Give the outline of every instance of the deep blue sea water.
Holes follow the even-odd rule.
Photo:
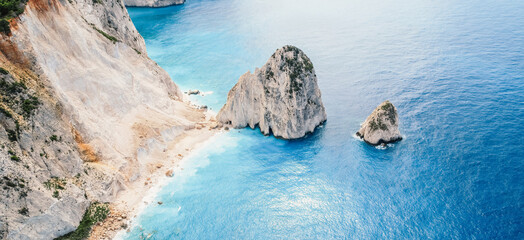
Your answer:
[[[302,140],[286,141],[264,136],[256,129],[235,130],[212,139],[209,145],[186,160],[171,182],[159,192],[156,201],[163,201],[162,205],[150,204],[136,220],[126,239],[286,239],[524,239],[524,1],[422,0],[377,1],[335,0],[318,1],[308,0],[188,0],[185,5],[157,9],[139,8],[128,9],[134,24],[146,40],[149,56],[165,69],[183,90],[194,89],[212,93],[192,100],[218,111],[225,101],[229,90],[243,73],[263,65],[276,49],[289,43],[303,49],[314,64],[328,117],[327,124]],[[377,105],[388,98],[398,108],[404,140],[385,149],[369,146],[353,137],[359,126]]]

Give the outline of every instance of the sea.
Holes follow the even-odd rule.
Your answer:
[[[199,89],[204,95],[190,97],[195,104],[206,106],[217,113],[226,101],[228,92],[242,75],[264,65],[275,50],[285,45],[293,45],[303,50],[313,62],[328,120],[313,133],[299,140],[285,140],[261,134],[259,129],[234,129],[210,139],[182,162],[171,179],[156,194],[153,201],[134,218],[122,239],[498,239],[524,239],[524,1],[432,0],[189,0],[183,5],[161,8],[128,8],[132,21],[145,40],[149,57],[165,69],[183,91]],[[389,99],[398,110],[403,141],[384,147],[370,146],[355,136],[361,124],[376,106]]]

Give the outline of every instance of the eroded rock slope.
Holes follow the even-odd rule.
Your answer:
[[[29,0],[23,13],[10,21],[11,34],[0,34],[0,163],[0,239],[52,239],[75,229],[89,203],[96,201],[109,202],[130,183],[149,173],[155,164],[172,156],[167,146],[202,119],[203,114],[181,100],[181,92],[165,71],[147,57],[144,41],[132,23],[122,0],[72,0],[68,1],[50,0]]]

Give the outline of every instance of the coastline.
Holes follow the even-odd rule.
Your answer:
[[[148,205],[152,203],[161,189],[172,180],[172,177],[184,169],[181,164],[192,155],[201,150],[225,131],[218,127],[214,119],[215,113],[211,111],[205,112],[206,118],[205,122],[196,123],[194,128],[187,130],[169,144],[168,152],[170,157],[159,160],[154,168],[146,175],[142,175],[136,180],[128,184],[126,189],[118,193],[115,201],[109,203],[110,213],[105,220],[94,225],[89,236],[88,240],[111,239],[121,237],[126,230],[130,229],[135,219]]]

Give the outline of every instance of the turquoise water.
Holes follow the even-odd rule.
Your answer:
[[[183,90],[196,89],[209,93],[192,99],[217,111],[226,100],[227,93],[242,74],[263,65],[276,49],[289,43],[303,49],[314,63],[328,117],[327,124],[302,140],[288,141],[263,136],[257,129],[234,130],[215,138],[203,149],[186,160],[171,182],[161,190],[155,201],[163,201],[162,205],[151,204],[135,220],[136,224],[123,238],[179,239],[524,239],[524,12],[524,1],[373,1],[333,0],[329,1],[295,0],[188,0],[185,5],[158,9],[128,8],[137,29],[144,36],[150,57],[166,70]],[[354,137],[359,125],[376,106],[387,98],[398,107],[404,140],[384,150],[369,146]]]

